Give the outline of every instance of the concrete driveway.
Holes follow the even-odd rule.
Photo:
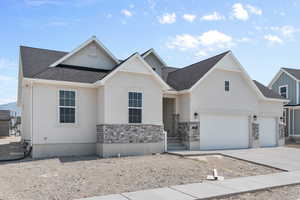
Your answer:
[[[293,171],[300,170],[300,149],[296,148],[284,147],[277,147],[273,148],[265,148],[249,149],[233,150],[211,151],[191,151],[171,152],[168,153],[185,156],[192,155],[217,154],[221,154],[227,156],[237,158],[243,160],[252,162],[280,169],[287,171]]]

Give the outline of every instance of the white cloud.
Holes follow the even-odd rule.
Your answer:
[[[195,53],[195,56],[199,57],[203,57],[208,55],[207,51],[203,50],[199,50],[199,51]]]
[[[211,30],[202,34],[199,38],[200,41],[203,46],[218,46],[219,48],[223,48],[226,46],[231,46],[232,41],[232,37],[225,34],[216,30]]]
[[[199,41],[197,37],[189,34],[183,34],[181,35],[176,35],[175,38],[172,39],[170,43],[167,44],[167,47],[170,48],[175,49],[175,48],[180,50],[183,51],[189,49],[193,49],[198,47],[199,45]]]
[[[257,15],[262,15],[262,10],[256,7],[249,4],[247,5],[246,6],[250,13]]]
[[[0,69],[6,68],[17,67],[17,63],[14,61],[9,59],[3,58],[0,57]]]
[[[245,21],[248,20],[249,16],[248,12],[241,3],[237,3],[232,6],[233,10],[233,14],[236,19]]]
[[[267,34],[269,35],[265,35],[264,38],[266,40],[273,44],[282,44],[283,42],[283,40],[277,36],[275,35]]]
[[[196,18],[196,15],[189,14],[185,14],[181,17],[184,17],[182,18],[189,22],[193,22]]]
[[[159,17],[159,23],[164,24],[171,24],[176,22],[176,15],[173,11],[173,13],[166,13],[162,16]]]
[[[214,12],[211,14],[202,16],[201,19],[207,21],[214,21],[221,20],[225,20],[225,16],[220,15],[219,13],[215,11],[216,12]]]
[[[173,38],[167,43],[167,47],[173,49],[177,49],[181,51],[185,51],[190,50],[196,51],[195,55],[199,57],[200,56],[206,56],[209,52],[222,49],[228,48],[234,45],[234,43],[232,37],[216,30],[212,30],[205,32],[197,36],[188,34],[185,34],[177,35]]]
[[[291,25],[287,25],[283,26],[276,26],[266,27],[263,29],[267,30],[276,31],[280,33],[283,37],[293,37],[295,33],[300,31],[300,29],[295,27]]]
[[[128,17],[131,17],[133,15],[132,12],[128,11],[130,10],[124,9],[121,11],[122,14]]]
[[[292,37],[294,34],[295,33],[299,31],[300,30],[290,25],[286,25],[288,26],[282,26],[280,29],[282,35],[286,37]]]

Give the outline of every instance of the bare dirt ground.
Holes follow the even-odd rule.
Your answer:
[[[251,193],[247,193],[224,198],[214,199],[217,200],[263,200],[299,200],[300,198],[300,185],[297,185],[293,186],[287,186],[278,188],[270,189],[262,191]]]
[[[59,158],[40,160],[27,160],[22,162],[6,163],[0,164],[0,199],[10,200],[15,199],[29,200],[41,199],[45,200],[72,199],[110,194],[140,190],[188,183],[201,182],[210,173],[213,168],[217,168],[220,175],[226,179],[244,176],[249,176],[273,173],[278,172],[278,170],[253,164],[246,162],[220,156],[207,156],[200,159],[192,159],[168,155],[157,155],[153,156],[146,156],[119,158],[99,159],[96,157],[77,157]]]

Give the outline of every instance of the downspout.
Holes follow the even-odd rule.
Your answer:
[[[31,96],[31,146],[33,146],[33,123],[34,125],[33,120],[33,81],[30,82]]]

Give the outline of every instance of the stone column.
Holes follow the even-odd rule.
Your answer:
[[[254,148],[258,148],[260,147],[259,136],[259,123],[257,122],[252,121],[251,124],[251,147]]]
[[[285,133],[286,125],[279,119],[281,118],[277,118],[276,120],[278,123],[278,146],[283,146],[285,143]]]
[[[200,148],[200,122],[179,122],[178,129],[179,134],[182,141],[186,146],[188,150],[199,150]]]
[[[179,114],[173,114],[172,117],[172,132],[175,137],[180,137],[178,130],[179,116]]]

